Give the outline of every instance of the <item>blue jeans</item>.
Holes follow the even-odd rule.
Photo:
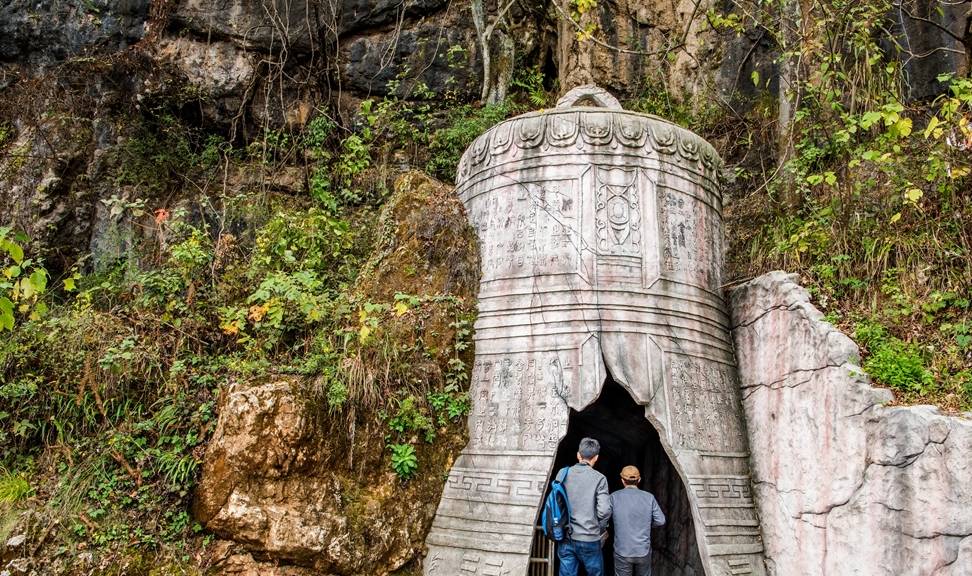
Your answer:
[[[600,541],[587,542],[570,540],[558,544],[557,553],[560,563],[559,576],[578,576],[579,565],[583,565],[588,576],[603,576],[603,560]]]

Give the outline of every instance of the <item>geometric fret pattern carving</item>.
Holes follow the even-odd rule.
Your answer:
[[[730,502],[734,504],[737,500],[740,505],[752,505],[751,481],[748,476],[697,476],[689,478],[689,485],[695,496],[700,502],[699,507],[710,506],[709,502]]]
[[[531,503],[544,492],[547,479],[545,474],[524,475],[519,477],[512,477],[506,474],[499,474],[495,471],[454,467],[446,484],[445,495],[450,498],[458,498],[474,499],[484,502],[512,502],[523,501]]]

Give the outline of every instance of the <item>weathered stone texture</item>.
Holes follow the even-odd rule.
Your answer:
[[[480,76],[475,37],[468,6],[437,0],[411,0],[406,2],[347,0],[336,2],[309,0],[264,2],[255,0],[183,0],[173,9],[172,19],[206,43],[224,41],[243,49],[277,55],[304,58],[336,51],[342,89],[366,96],[387,94],[389,82],[401,76],[405,78],[402,94],[408,94],[412,81],[421,80],[435,93],[441,95],[452,89],[467,96],[478,92]],[[210,62],[196,73],[189,73],[190,79],[214,73],[216,80],[199,79],[203,85],[215,83],[226,72],[210,54],[205,59]],[[179,66],[192,68],[198,49],[193,49]],[[448,54],[451,47],[461,47],[465,52]],[[186,49],[179,45],[180,50],[169,53],[179,57]],[[238,61],[238,56],[230,54],[231,60]],[[217,56],[226,53],[221,47]]]
[[[185,77],[189,84],[198,89],[204,97],[200,99],[203,106],[215,106],[215,110],[205,110],[207,117],[231,116],[239,111],[256,78],[258,55],[244,50],[229,42],[218,41],[212,42],[203,42],[184,37],[167,37],[160,40],[153,48],[159,61],[171,65]]]
[[[635,0],[597,3],[596,7],[575,21],[567,16],[573,11],[571,2],[556,0],[558,4],[558,60],[561,89],[565,91],[580,85],[597,83],[620,95],[631,97],[640,94],[645,79],[664,82],[676,94],[694,94],[703,88],[713,62],[710,58],[717,35],[707,25],[703,15],[716,3],[709,1],[646,2]],[[597,41],[584,37],[579,28],[592,30]]]
[[[174,7],[171,16],[174,21],[205,38],[229,39],[242,46],[267,51],[279,51],[283,49],[302,51],[320,47],[318,31],[326,20],[333,21],[334,16],[324,9],[329,3],[318,3],[310,0],[183,0]]]
[[[928,2],[917,0],[898,0],[889,17],[894,23],[894,30],[902,53],[901,58],[903,66],[906,94],[915,99],[931,98],[947,91],[947,85],[936,80],[940,74],[952,73],[959,77],[967,74],[969,69],[969,51],[972,47],[972,12],[968,3],[950,1]]]
[[[403,25],[363,30],[340,41],[341,80],[344,88],[360,94],[379,96],[389,94],[389,83],[403,77],[402,87],[395,94],[399,96],[414,97],[413,85],[420,80],[435,94],[442,95],[449,91],[464,96],[478,95],[481,78],[481,63],[469,7],[462,4],[453,4],[442,10],[428,13]]]
[[[386,574],[402,567],[419,553],[437,495],[428,493],[427,482],[413,482],[403,487],[389,467],[381,467],[381,446],[352,468],[348,468],[348,444],[339,428],[322,429],[293,392],[288,381],[249,387],[237,384],[225,390],[218,425],[208,448],[195,504],[195,515],[208,529],[276,562],[313,569],[326,574]],[[224,574],[259,572],[242,552],[225,560]]]
[[[149,0],[90,0],[82,2],[20,0],[11,0],[0,3],[0,62],[11,61],[42,67],[70,57],[120,50],[141,39],[145,33],[145,24],[149,15]]]
[[[968,576],[972,571],[972,422],[968,418],[944,416],[931,406],[889,407],[891,391],[873,388],[860,368],[859,350],[852,341],[825,321],[795,277],[774,271],[732,291],[733,334],[740,371],[752,456],[752,470],[767,556],[773,574],[812,576]]]

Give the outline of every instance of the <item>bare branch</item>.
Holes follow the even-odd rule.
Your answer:
[[[954,39],[965,46],[966,41],[964,38],[956,34],[945,26],[928,18],[914,15],[904,7],[902,1],[896,4],[893,4],[898,10],[909,18],[909,19],[930,24]]]
[[[490,38],[497,25],[502,22],[506,14],[516,1],[517,0],[510,0],[498,13],[494,21],[491,25],[487,26],[485,32],[485,36],[488,40]]]

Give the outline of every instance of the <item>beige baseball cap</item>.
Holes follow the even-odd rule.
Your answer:
[[[638,468],[634,466],[628,465],[623,468],[620,475],[623,480],[630,481],[639,481],[641,477]]]

